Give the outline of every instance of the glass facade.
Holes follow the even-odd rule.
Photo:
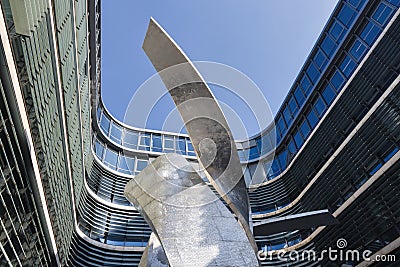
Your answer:
[[[16,9],[15,0],[1,1],[2,14],[5,20],[0,22],[8,36],[1,38],[0,101],[0,266],[137,266],[152,231],[138,211],[124,196],[125,184],[162,153],[179,153],[199,169],[193,146],[187,135],[142,129],[127,126],[113,118],[101,102],[101,21],[99,0],[51,1],[52,8],[25,10]],[[288,248],[321,250],[329,246],[334,247],[338,238],[346,238],[351,248],[375,251],[391,248],[394,254],[400,254],[395,242],[400,236],[399,212],[400,166],[400,111],[399,68],[400,56],[398,0],[340,0],[305,62],[275,118],[275,123],[248,140],[236,142],[246,181],[257,180],[260,184],[248,184],[253,223],[267,219],[327,208],[341,223],[321,229],[313,228],[255,237],[260,250],[268,251]],[[326,266],[327,262],[294,262],[289,259],[291,266]],[[269,261],[260,263],[263,267],[282,264],[274,257]],[[335,262],[355,266],[362,261]]]

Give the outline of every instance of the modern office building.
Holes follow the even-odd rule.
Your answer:
[[[1,0],[0,20],[0,266],[137,266],[152,231],[140,214],[124,196],[124,186],[152,160],[165,153],[179,153],[194,163],[197,158],[188,135],[133,128],[118,121],[108,112],[101,99],[101,30],[100,25],[101,2],[97,0]],[[323,258],[318,261],[292,260],[286,255],[284,262],[275,255],[259,262],[264,266],[397,266],[400,259],[400,40],[400,0],[340,0],[315,44],[275,118],[275,123],[250,139],[236,143],[247,182],[254,176],[263,183],[248,186],[253,223],[308,211],[328,209],[340,222],[336,225],[278,233],[266,236],[254,233],[259,248],[269,252],[278,250],[297,251],[337,248],[337,239],[346,239],[346,249],[362,251],[369,250],[375,255],[395,255],[397,262],[387,262]],[[255,167],[260,163],[265,167],[261,170]]]

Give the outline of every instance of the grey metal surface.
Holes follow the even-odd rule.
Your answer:
[[[175,154],[166,154],[156,159],[128,183],[125,189],[125,195],[139,210],[159,239],[171,266],[259,266],[256,255],[243,229],[237,222],[234,216],[216,196],[195,171],[183,156]]]
[[[288,231],[303,229],[311,229],[309,228],[325,225],[333,225],[338,223],[338,220],[327,210],[320,210],[316,211],[307,212],[275,218],[263,220],[259,222],[253,224],[253,229],[254,235],[261,236],[266,236],[272,234]]]
[[[244,229],[256,252],[257,248],[249,224],[249,203],[247,191],[235,143],[227,122],[219,105],[206,83],[191,62],[169,35],[151,18],[143,45],[144,50],[165,84],[179,111],[191,140],[198,159],[205,169],[207,177],[214,187],[238,218],[239,222]]]
[[[148,243],[140,261],[139,266],[140,267],[166,267],[170,266],[168,262],[168,260],[162,247],[160,242],[154,233],[152,233],[149,238]]]

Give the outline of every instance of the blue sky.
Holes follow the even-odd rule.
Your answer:
[[[193,61],[211,61],[226,64],[239,70],[251,78],[263,92],[274,114],[276,113],[336,4],[338,0],[282,0],[278,1],[266,0],[241,1],[237,0],[207,0],[195,1],[173,0],[123,0],[113,1],[102,1],[102,96],[106,106],[116,118],[123,120],[127,106],[136,89],[151,76],[156,73],[141,47],[150,16],[155,18]],[[165,97],[159,107],[157,113],[148,127],[159,130],[162,126],[163,117],[159,114],[168,112],[174,107],[171,99]],[[250,120],[244,115],[243,121],[251,134],[258,131]],[[235,101],[227,94],[215,92],[218,98],[228,104]],[[211,87],[213,91],[218,91],[218,88]]]

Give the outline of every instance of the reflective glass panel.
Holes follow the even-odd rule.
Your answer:
[[[370,47],[372,44],[377,38],[380,33],[380,28],[371,21],[365,26],[365,28],[363,31],[360,35],[360,36]]]
[[[152,150],[156,152],[162,152],[162,138],[161,134],[154,134],[153,132],[152,137]]]
[[[123,137],[123,142],[124,146],[128,148],[137,149],[138,141],[138,133],[130,130],[125,130],[124,139]]]
[[[301,132],[304,137],[307,137],[308,136],[310,132],[310,128],[308,124],[307,120],[304,120],[300,127]]]
[[[115,168],[117,164],[118,157],[118,153],[115,152],[111,150],[107,149],[106,150],[104,161],[104,163],[108,166],[114,169],[116,169]]]
[[[312,85],[311,83],[305,74],[303,78],[302,77],[301,84],[300,82],[302,88],[306,95],[309,95],[310,91],[311,93]]]
[[[338,19],[345,25],[348,27],[349,27],[354,20],[356,15],[356,12],[353,10],[347,5],[343,5],[343,6],[340,11],[338,15]]]
[[[316,110],[319,117],[323,117],[322,116],[326,110],[326,106],[324,102],[321,97],[318,97],[318,98],[314,106],[315,110]]]
[[[143,170],[148,164],[148,161],[147,160],[137,159],[137,164],[136,171],[139,172]]]
[[[294,136],[294,140],[298,149],[300,149],[303,143],[303,139],[300,133],[300,131],[297,131]]]
[[[305,98],[304,94],[303,92],[301,88],[300,89],[300,85],[299,87],[298,85],[294,92],[295,97],[299,106],[302,106],[303,102],[304,104]]]
[[[338,43],[342,40],[346,32],[344,28],[339,22],[335,21],[332,25],[329,32],[335,41]]]
[[[344,86],[345,79],[342,75],[339,70],[336,70],[331,79],[331,82],[332,84],[335,88],[338,93],[342,88],[343,84]]]
[[[374,13],[372,17],[374,20],[378,22],[378,24],[382,26],[385,25],[389,18],[393,10],[392,9],[392,8],[381,2],[377,9]]]
[[[307,74],[310,79],[311,79],[312,83],[314,83],[314,85],[317,80],[320,74],[319,72],[312,62],[311,61],[307,69]]]
[[[288,102],[290,109],[293,115],[294,118],[296,116],[299,109],[295,100],[293,96],[291,96]]]
[[[307,116],[307,119],[312,129],[313,128],[317,125],[319,119],[318,118],[316,114],[313,109],[311,109]]]
[[[288,106],[286,106],[283,112],[284,117],[287,125],[289,126],[290,125],[292,121],[292,117],[289,109]]]
[[[322,92],[322,94],[323,98],[328,105],[330,105],[333,101],[336,95],[334,91],[330,85],[328,84]]]
[[[358,61],[364,56],[367,50],[367,48],[360,40],[356,40],[354,44],[353,45],[350,50],[350,54]]]
[[[108,136],[108,133],[110,125],[110,121],[108,117],[103,113],[101,117],[101,119],[100,126],[104,133]]]
[[[346,56],[343,61],[341,65],[340,64],[340,68],[343,74],[348,78],[352,74],[356,67],[356,63],[349,57],[351,56]]]
[[[314,61],[319,70],[321,70],[322,71],[326,65],[328,61],[327,57],[325,55],[322,51],[323,50],[319,50],[314,57]]]
[[[121,143],[122,133],[122,128],[119,126],[113,123],[111,127],[110,138],[115,142],[119,144]]]
[[[333,54],[336,47],[336,45],[334,41],[328,36],[327,35],[321,44],[321,47],[322,49],[328,57],[331,57]]]

